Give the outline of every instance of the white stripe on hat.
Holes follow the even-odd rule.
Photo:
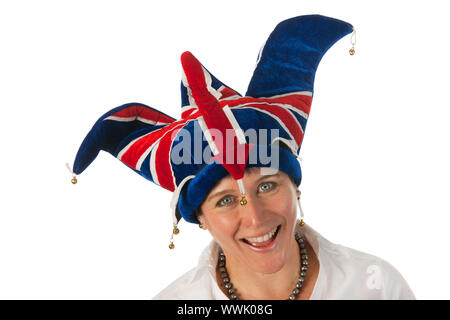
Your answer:
[[[176,180],[175,175],[173,171],[171,159],[171,154],[173,143],[175,140],[175,136],[171,141],[169,149],[169,157],[168,162],[172,177],[173,181],[173,185],[175,186],[176,189]],[[183,130],[184,127],[184,125],[182,129],[181,127],[180,130]],[[178,135],[178,132],[177,133]]]
[[[178,223],[177,222],[176,213],[176,207],[179,200],[179,198],[181,191],[183,187],[187,182],[195,177],[195,175],[190,175],[186,177],[185,177],[175,189],[173,193],[172,198],[170,204],[170,206],[172,210],[172,215],[174,224]]]
[[[184,124],[180,124],[180,125],[175,126],[169,130],[165,133],[159,138],[150,145],[140,157],[136,164],[136,170],[140,171],[141,169],[141,167],[145,159],[150,153],[156,145],[158,143],[159,145],[160,140],[169,133],[172,134],[173,130],[183,125]]]
[[[197,119],[203,133],[204,133],[205,137],[207,140],[211,150],[212,151],[214,155],[216,155],[220,152],[219,151],[215,143],[212,138],[211,134],[203,118],[203,116],[199,116]]]
[[[296,145],[295,140],[292,140],[281,137],[277,137],[273,139],[271,143],[273,145],[279,145],[279,142],[277,141],[281,141],[287,145],[292,153],[296,155],[298,150],[296,147]]]
[[[160,140],[168,134],[172,134],[174,130],[180,127],[180,126],[183,127],[195,119],[191,119],[183,123],[179,124],[175,126],[166,132],[151,145],[147,148],[147,149],[141,156],[138,161],[136,165],[136,170],[138,170],[140,171],[142,164],[147,156],[152,151],[156,144],[157,142],[158,144]],[[171,145],[174,143],[172,142],[176,139],[172,139],[172,141]],[[172,148],[168,149],[171,150]]]
[[[155,162],[156,164],[156,152],[158,148],[159,144],[159,139],[156,144],[155,143],[150,157],[150,170],[153,180],[155,184],[160,185],[157,172],[156,169]]]
[[[146,134],[135,139],[130,142],[118,153],[117,158],[122,161],[122,157],[126,152],[135,142],[144,137],[149,135],[155,132],[156,131],[152,131],[152,132]]]
[[[183,113],[187,111],[192,110],[197,108],[197,106],[188,105],[186,106],[185,106],[181,108],[181,112]]]
[[[192,95],[192,91],[187,80],[186,76],[184,72],[184,70],[182,70],[182,82],[184,86],[187,90],[187,94],[190,106],[194,106],[197,107],[197,106],[194,99]]]
[[[295,148],[297,151],[299,147],[298,146],[293,135],[290,131],[286,126],[282,120],[273,114],[265,110],[252,107],[247,107],[241,107],[241,109],[252,109],[258,112],[261,112],[266,114],[275,119],[280,125],[288,134],[291,137],[295,144]],[[301,125],[300,128],[301,130]],[[303,130],[302,131],[303,133]]]
[[[258,97],[258,99],[274,99],[290,95],[299,95],[312,96],[312,92],[310,91],[298,91],[296,92],[291,92],[283,94],[276,95],[267,97]]]
[[[295,112],[305,119],[306,120],[308,119],[309,115],[303,111],[289,104],[278,103],[258,102],[251,102],[247,103],[241,104],[231,107],[234,108],[238,108],[250,105],[258,105],[258,104],[262,105],[277,106],[285,109],[286,110],[290,110]],[[302,131],[303,133],[303,128]]]
[[[228,105],[227,105],[222,108],[222,109],[230,122],[235,132],[237,137],[240,144],[245,144],[246,142],[245,136],[243,130],[242,130],[233,114]]]
[[[243,181],[242,177],[241,179],[235,180],[237,181],[240,192],[243,195],[245,195],[245,190],[243,182]]]
[[[238,95],[235,95],[231,96],[221,99],[221,101],[232,100],[236,100],[240,98],[244,98],[242,96]]]
[[[204,74],[206,85],[208,90],[216,99],[220,99],[220,98],[222,95],[222,93],[212,87],[212,78],[209,72],[202,66],[202,69]]]
[[[164,122],[156,121],[148,119],[143,118],[138,116],[139,117],[134,116],[130,117],[122,117],[114,116],[110,116],[104,119],[105,120],[111,120],[121,122],[129,122],[137,120],[145,123],[153,125],[168,124],[173,123],[171,122]]]
[[[268,40],[266,40],[261,47],[259,52],[258,55],[257,60],[255,65],[254,70],[256,69],[259,63],[262,56],[262,53],[264,48],[267,41]]]

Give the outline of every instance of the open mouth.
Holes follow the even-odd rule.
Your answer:
[[[266,234],[256,238],[244,238],[240,240],[253,247],[258,248],[262,248],[270,246],[275,240],[276,239],[278,234],[281,227],[281,225],[278,225],[278,226],[271,230],[267,233]]]

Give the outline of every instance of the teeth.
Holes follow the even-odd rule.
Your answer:
[[[263,242],[268,240],[272,238],[274,235],[277,229],[277,227],[275,227],[275,228],[266,234],[260,237],[252,238],[244,238],[249,242]]]

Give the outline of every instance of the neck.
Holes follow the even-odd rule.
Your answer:
[[[287,299],[295,286],[298,280],[300,265],[300,256],[298,244],[293,235],[287,260],[283,267],[275,273],[269,274],[254,272],[249,266],[245,266],[229,257],[226,264],[227,270],[234,288],[236,288],[240,299],[251,300],[278,300]],[[218,278],[219,283],[222,281]]]

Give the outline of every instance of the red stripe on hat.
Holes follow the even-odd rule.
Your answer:
[[[312,101],[312,97],[308,95],[296,94],[292,94],[281,97],[269,98],[260,98],[244,97],[233,100],[224,101],[220,101],[221,107],[227,105],[231,108],[242,104],[251,103],[255,102],[256,103],[266,102],[271,104],[275,103],[288,104],[297,109],[308,114],[309,114],[311,107]]]
[[[214,129],[219,130],[222,134],[222,138],[226,139],[226,134],[227,130],[235,130],[227,116],[223,111],[219,102],[208,90],[205,79],[203,68],[199,61],[188,51],[181,54],[181,63],[194,99],[199,111],[202,115],[208,130]],[[245,164],[230,164],[221,162],[224,168],[232,175],[234,179],[240,179],[244,174],[245,168]],[[238,152],[237,148],[233,151],[227,150],[227,147],[225,143],[216,143],[219,153],[220,154],[216,155],[217,159],[222,159],[221,155],[225,154],[227,152]]]
[[[151,121],[167,123],[171,123],[176,120],[167,116],[156,110],[153,110],[143,106],[139,106],[131,106],[121,110],[110,116],[126,118],[136,117],[134,118],[140,117],[147,120]]]
[[[155,168],[160,186],[168,190],[173,191],[175,190],[174,177],[170,161],[170,152],[173,141],[172,137],[176,137],[177,132],[183,128],[179,127],[162,137],[159,143],[158,149],[156,151],[155,158],[156,156]]]
[[[231,89],[227,87],[225,87],[219,91],[223,94],[222,95],[220,99],[226,98],[231,96],[238,95],[239,95],[238,93]]]
[[[312,97],[308,95],[296,94],[287,95],[287,96],[272,98],[270,98],[262,99],[270,103],[277,103],[288,104],[308,114],[310,113],[311,106],[312,102]]]
[[[150,133],[145,135],[141,138],[135,141],[132,145],[128,147],[127,151],[123,154],[120,160],[124,163],[132,168],[136,169],[137,163],[143,154],[160,138],[166,133],[174,129],[187,123],[188,120],[197,118],[201,115],[199,113],[195,113],[185,119],[174,122],[167,126],[154,131]],[[168,133],[169,137],[172,134]]]
[[[183,119],[188,117],[189,116],[194,112],[198,110],[197,108],[193,108],[191,109],[190,109],[186,111],[182,112],[181,116]]]

